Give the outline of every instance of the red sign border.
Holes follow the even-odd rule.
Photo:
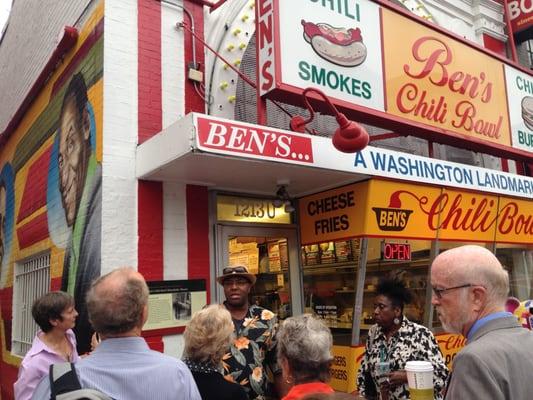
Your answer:
[[[525,150],[487,141],[460,133],[436,127],[362,106],[338,99],[329,99],[351,119],[393,130],[398,134],[416,136],[430,141],[457,147],[458,140],[465,149],[477,152],[482,152],[502,157],[530,162],[533,154]],[[279,13],[279,0],[271,0],[274,8],[274,42],[276,79],[273,89],[263,97],[302,106],[302,93],[305,88],[299,88],[282,82],[280,50]],[[507,64],[531,76],[529,71],[519,64],[511,62],[503,57],[440,27],[436,26],[396,5],[384,0],[369,0],[381,6],[398,13],[411,20],[485,54],[502,62],[502,77],[505,81],[504,68],[503,64]],[[511,130],[508,126],[509,140],[512,144]],[[316,108],[320,109],[324,103],[317,103]],[[382,85],[386,91],[386,82]],[[381,49],[383,53],[383,39]],[[382,31],[382,22],[379,27]],[[327,113],[327,108],[323,109]]]

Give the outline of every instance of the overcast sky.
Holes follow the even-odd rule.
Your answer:
[[[2,35],[5,23],[7,20],[11,6],[12,1],[10,0],[0,0],[0,38]]]

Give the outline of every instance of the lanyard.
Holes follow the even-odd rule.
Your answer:
[[[386,349],[386,347],[384,343],[382,343],[380,347],[380,352],[379,354],[380,362],[383,362],[388,361],[389,358],[388,349]]]

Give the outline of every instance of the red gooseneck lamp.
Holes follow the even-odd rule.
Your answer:
[[[290,125],[291,130],[303,133],[307,124],[313,120],[315,113],[307,97],[308,92],[313,92],[319,95],[324,101],[333,113],[339,125],[332,138],[332,142],[335,148],[340,151],[346,153],[353,153],[361,150],[365,148],[369,141],[369,136],[364,127],[357,123],[348,119],[344,114],[340,113],[323,92],[316,88],[308,87],[302,93],[304,103],[310,114],[309,118],[305,120],[302,116],[298,115],[291,118]]]

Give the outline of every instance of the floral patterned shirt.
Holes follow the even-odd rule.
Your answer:
[[[242,324],[236,328],[236,337],[230,348],[230,352],[225,354],[222,360],[225,378],[229,381],[239,383],[246,391],[249,399],[266,399],[271,397],[274,377],[280,370],[276,358],[276,346],[275,335],[278,326],[276,315],[270,311],[256,305],[251,305]]]
[[[403,370],[407,361],[430,361],[434,369],[434,399],[439,400],[443,398],[442,391],[445,385],[448,374],[448,370],[435,338],[430,330],[423,326],[412,322],[404,317],[399,330],[388,341],[380,326],[375,325],[370,328],[363,359],[357,377],[357,383],[360,394],[368,396],[378,391],[380,380],[379,361],[390,361],[390,371]],[[404,400],[410,398],[408,384],[395,387],[390,393],[390,400]]]

